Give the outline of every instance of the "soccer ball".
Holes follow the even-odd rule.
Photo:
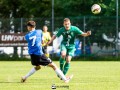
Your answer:
[[[92,4],[91,10],[93,14],[99,14],[101,12],[101,8],[100,5],[96,4],[94,4],[93,6]]]

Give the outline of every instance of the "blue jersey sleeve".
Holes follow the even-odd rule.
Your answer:
[[[29,39],[28,34],[26,34],[25,37],[25,38],[28,43]]]

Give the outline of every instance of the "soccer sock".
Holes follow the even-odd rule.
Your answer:
[[[67,73],[69,68],[70,68],[70,63],[66,62],[64,66],[64,71],[63,72],[65,76],[66,74]]]
[[[63,71],[63,68],[65,60],[64,58],[60,57],[60,61],[59,59],[60,65],[60,70]]]
[[[26,78],[27,78],[36,72],[36,69],[34,67],[23,77]]]
[[[61,70],[57,68],[55,71],[57,75],[61,78],[62,78],[62,80],[66,81],[67,80],[65,76]]]

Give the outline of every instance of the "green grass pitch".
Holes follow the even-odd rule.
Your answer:
[[[47,67],[41,67],[43,68],[30,77],[29,78],[25,83],[20,83],[21,76],[25,75],[32,67],[31,63],[28,61],[0,61],[0,90],[52,90],[51,88],[52,84],[55,84],[56,88],[56,90],[120,90],[120,62],[115,62],[111,61],[107,62],[99,61],[72,61],[71,63],[71,67],[68,73],[68,75],[69,75],[73,74],[74,76],[72,80],[68,83],[67,84],[62,81],[57,77],[55,73],[51,68]],[[55,62],[59,67],[59,64],[56,60]]]

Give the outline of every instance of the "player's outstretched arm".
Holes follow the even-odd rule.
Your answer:
[[[80,35],[87,37],[85,36],[90,36],[91,35],[91,31],[86,31],[88,32],[82,34]]]
[[[48,46],[51,42],[52,44],[52,42],[56,37],[56,35],[53,35],[50,41],[47,42],[47,44]]]

